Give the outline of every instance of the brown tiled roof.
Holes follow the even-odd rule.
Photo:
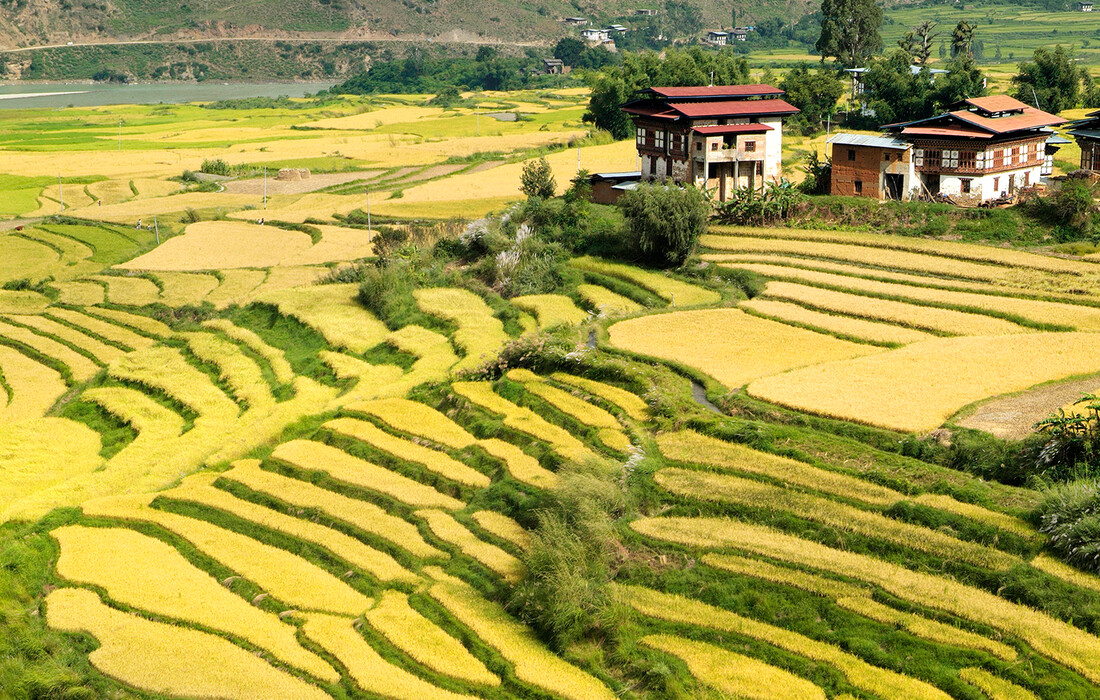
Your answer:
[[[763,133],[773,130],[773,127],[765,124],[737,124],[733,125],[698,126],[693,128],[693,131],[706,135],[754,134]]]
[[[962,127],[949,127],[919,126],[904,127],[900,133],[905,136],[946,137],[963,137],[985,139],[991,138],[994,135],[986,131]]]
[[[678,119],[680,115],[670,109],[667,103],[651,101],[649,102],[637,102],[622,106],[622,110],[630,114],[655,118],[673,120]]]
[[[680,98],[703,97],[721,98],[726,97],[736,97],[740,98],[772,95],[776,96],[784,94],[782,90],[766,84],[751,84],[746,85],[691,87],[652,87],[647,91],[659,96],[672,99]]]
[[[985,117],[973,112],[962,110],[950,112],[951,116],[967,123],[996,134],[1003,134],[1014,131],[1027,130],[1063,124],[1068,120],[1025,105],[1021,113],[998,117]]]
[[[797,114],[800,110],[781,99],[764,99],[759,100],[682,103],[669,103],[669,107],[685,117],[694,118],[710,118],[748,116],[781,115]]]
[[[967,104],[987,112],[992,113],[1032,109],[1027,104],[1007,95],[993,95],[985,97],[969,98],[961,101],[961,104]]]

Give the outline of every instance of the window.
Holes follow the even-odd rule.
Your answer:
[[[976,169],[980,170],[985,169],[986,165],[986,151],[981,151],[977,152],[975,165]],[[992,161],[989,162],[992,164]]]
[[[755,140],[745,141],[745,152],[754,152],[756,149],[756,144]]]
[[[847,156],[848,161],[855,161],[856,159],[856,153],[854,149],[848,149]]]
[[[955,150],[944,150],[942,157],[942,167],[947,168],[957,168],[959,164],[959,151]]]
[[[976,152],[964,151],[959,154],[959,168],[975,170],[976,164]]]
[[[639,127],[636,132],[636,144],[639,146],[645,146],[646,130],[644,127]]]
[[[755,169],[757,177],[763,177],[763,162],[757,160]]]
[[[1002,151],[1002,167],[1006,167],[1011,165],[1011,154],[1009,148],[1003,148]]]
[[[657,171],[657,163],[658,159],[653,157],[649,158],[650,170],[650,174],[656,177]]]
[[[915,167],[916,166],[923,166],[924,162],[924,149],[915,149],[913,157]]]
[[[711,147],[710,150],[713,151],[717,151],[718,149],[718,141],[717,143],[716,141],[711,143]]]
[[[961,187],[961,194],[971,194],[971,179],[960,179]]]
[[[670,150],[675,153],[683,153],[683,148],[684,138],[683,134],[676,132],[670,132]]]
[[[995,192],[999,192],[1000,190],[1000,177],[995,177],[993,180],[993,188]]]
[[[659,150],[663,150],[665,148],[666,138],[666,132],[663,130],[656,130],[654,136],[654,147]]]
[[[1018,152],[1018,163],[1023,164],[1027,161],[1028,157],[1027,147],[1026,145],[1013,150]]]
[[[1023,173],[1023,186],[1026,187],[1030,185],[1030,171]]]
[[[696,141],[695,144],[696,151],[701,151],[703,148],[703,142],[701,141]]]
[[[863,182],[857,179],[854,183],[855,195],[862,195],[863,189]]]

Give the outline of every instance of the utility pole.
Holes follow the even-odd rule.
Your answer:
[[[480,134],[480,106],[479,102],[476,106],[476,135],[479,136]]]
[[[157,221],[156,215],[154,215],[154,225],[156,236],[157,245],[160,246],[159,231],[159,225]]]
[[[267,169],[265,165],[264,170],[263,197],[263,209],[267,210],[266,209],[267,201]]]
[[[59,174],[58,181],[59,179],[59,200],[62,211],[64,209],[63,188],[61,175]]]

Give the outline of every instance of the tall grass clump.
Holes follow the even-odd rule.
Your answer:
[[[1080,480],[1050,488],[1036,511],[1040,531],[1048,535],[1050,547],[1065,561],[1087,571],[1100,572],[1100,478]]]

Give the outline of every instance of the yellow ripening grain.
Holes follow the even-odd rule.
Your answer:
[[[563,428],[550,423],[528,408],[519,406],[494,393],[491,382],[455,382],[452,386],[452,390],[455,394],[492,413],[502,415],[504,425],[546,442],[557,452],[569,459],[580,461],[592,458],[593,454],[583,443]]]
[[[149,507],[156,493],[133,496],[109,497],[86,502],[83,506],[85,515],[154,523],[190,542],[199,550],[257,585],[278,600],[301,609],[326,611],[339,614],[357,616],[372,605],[372,600],[352,588],[339,578],[302,557],[208,522]]]
[[[446,336],[416,325],[409,325],[390,333],[385,341],[400,350],[415,355],[418,359],[413,364],[403,380],[395,386],[390,395],[404,395],[408,388],[424,382],[441,380],[445,378],[450,367],[458,363],[459,359],[450,341]]]
[[[436,107],[394,105],[388,105],[383,107],[349,116],[321,118],[305,125],[318,129],[359,130],[370,130],[381,126],[393,124],[403,124],[419,120],[440,118],[446,111],[443,107]]]
[[[989,547],[957,538],[926,527],[892,519],[880,514],[784,487],[722,474],[666,467],[654,475],[655,482],[672,493],[702,500],[723,502],[781,511],[840,530],[856,533],[865,537],[885,540],[910,549],[927,552],[941,558],[996,570],[1006,570],[1021,562],[1018,558]]]
[[[576,387],[621,409],[632,419],[642,421],[648,419],[649,408],[648,404],[635,394],[616,386],[602,382],[561,372],[556,372],[550,376],[553,380]]]
[[[500,686],[500,679],[492,673],[457,640],[418,612],[410,605],[406,594],[391,589],[383,592],[375,607],[365,613],[365,617],[370,624],[391,643],[419,663],[439,673],[473,683],[491,686]]]
[[[359,260],[374,256],[374,247],[372,241],[372,232],[366,230],[327,225],[309,224],[322,232],[320,241],[307,250],[293,253],[280,261],[280,265],[312,265]]]
[[[9,319],[23,325],[28,326],[41,333],[57,339],[86,353],[91,355],[101,364],[108,364],[124,356],[126,352],[113,345],[109,345],[86,333],[44,316],[34,315],[9,317]]]
[[[317,284],[328,271],[328,268],[321,266],[291,266],[269,268],[263,282],[252,292],[248,302],[268,293]]]
[[[208,294],[218,287],[220,280],[212,274],[185,272],[160,271],[155,276],[162,284],[161,300],[164,304],[175,307],[190,305],[200,305],[205,299]]]
[[[422,465],[430,471],[468,486],[482,488],[489,486],[491,482],[487,476],[444,453],[392,435],[378,428],[372,423],[351,418],[338,418],[326,422],[323,427],[334,432],[356,439],[403,460]]]
[[[188,363],[177,349],[166,346],[157,346],[131,353],[111,365],[108,370],[109,375],[118,379],[132,381],[161,391],[203,416],[230,419],[237,417],[240,408],[214,384],[210,377]]]
[[[88,194],[103,205],[116,204],[131,199],[135,196],[133,191],[130,187],[129,180],[104,180],[88,184],[85,188]]]
[[[681,596],[663,593],[640,586],[613,584],[629,605],[645,615],[676,623],[691,624],[741,635],[762,641],[794,654],[831,666],[839,670],[852,685],[876,697],[893,698],[911,698],[915,700],[946,700],[951,696],[923,681],[872,665],[836,646],[815,640],[798,633],[755,620]]]
[[[56,319],[98,336],[114,344],[131,349],[139,349],[148,348],[154,345],[155,341],[143,336],[113,322],[107,322],[101,319],[91,317],[86,314],[70,310],[57,308],[51,308],[48,313]]]
[[[656,438],[659,450],[668,459],[688,463],[709,465],[736,472],[761,475],[783,482],[882,507],[888,507],[904,499],[904,495],[892,489],[842,473],[819,468],[803,462],[763,452],[688,430],[674,432],[662,432]]]
[[[663,274],[620,263],[615,263],[591,256],[572,259],[570,264],[578,269],[622,279],[647,289],[656,294],[673,306],[684,307],[714,304],[721,301],[721,295],[714,291],[675,279]]]
[[[912,328],[925,329],[955,335],[1003,335],[1029,333],[1030,329],[1008,321],[986,315],[883,299],[788,282],[772,281],[765,287],[765,296],[805,304],[824,311],[874,319]]]
[[[844,231],[834,231],[781,228],[717,226],[710,229],[712,234],[806,241],[829,242],[923,253],[978,262],[989,262],[1011,267],[1025,267],[1057,273],[1083,273],[1100,272],[1097,266],[1085,262],[997,247],[918,237]]]
[[[59,203],[63,203],[65,208],[85,207],[94,203],[93,197],[86,192],[86,186],[77,184],[60,185],[50,185],[43,189],[40,197]]]
[[[107,301],[113,304],[129,306],[143,306],[161,301],[159,287],[149,279],[143,277],[110,275],[96,275],[86,278],[105,284],[107,288]]]
[[[236,517],[282,533],[298,540],[312,543],[326,549],[361,570],[382,581],[416,582],[418,578],[398,563],[388,554],[375,549],[340,531],[305,519],[301,519],[239,498],[212,486],[218,475],[209,473],[198,473],[184,479],[180,485],[159,495],[194,502],[229,513]]]
[[[732,390],[754,379],[775,374],[801,366],[883,352],[880,348],[841,340],[830,336],[749,315],[739,310],[724,308],[651,315],[619,322],[609,328],[611,344],[630,351],[685,364],[706,372]]]
[[[519,680],[569,700],[614,700],[618,697],[595,678],[566,662],[545,648],[530,629],[514,620],[498,605],[483,598],[467,585],[462,584],[440,583],[430,587],[429,594],[485,643],[494,649],[513,665],[515,674]]]
[[[825,700],[826,696],[822,689],[813,683],[786,671],[753,658],[732,652],[716,646],[671,635],[656,634],[643,637],[639,640],[641,644],[677,657],[686,664],[693,677],[705,684],[731,697],[744,698],[748,700]]]
[[[103,286],[94,282],[84,281],[70,281],[68,282],[55,282],[50,285],[59,291],[57,303],[81,306],[89,306],[103,303],[106,299],[106,291]]]
[[[389,333],[389,329],[357,301],[358,284],[333,284],[289,289],[264,293],[257,300],[275,305],[281,314],[291,316],[318,331],[330,345],[340,348],[347,348],[355,352],[362,352],[382,342]]]
[[[492,456],[504,462],[509,474],[517,480],[541,488],[556,488],[559,484],[558,475],[541,466],[537,459],[527,454],[517,446],[496,438],[489,439],[479,440],[476,444]]]
[[[1100,593],[1100,577],[1080,570],[1046,554],[1040,554],[1031,560],[1031,565],[1041,571],[1068,583],[1095,591]]]
[[[868,265],[883,268],[900,270],[987,282],[997,281],[1006,276],[1007,270],[1003,266],[965,261],[941,256],[836,243],[717,235],[706,234],[700,238],[700,246],[728,252],[786,254]]]
[[[226,319],[214,319],[203,322],[203,327],[217,331],[237,342],[242,344],[264,359],[270,367],[277,381],[283,384],[288,384],[294,379],[295,374],[290,364],[286,359],[284,351],[268,344],[256,333],[248,329],[238,326]]]
[[[413,292],[419,307],[426,313],[440,317],[456,324],[458,328],[453,337],[456,344],[464,350],[465,356],[452,370],[457,371],[474,368],[494,356],[509,339],[501,321],[494,316],[492,310],[481,297],[465,289],[445,288],[418,289]]]
[[[69,346],[45,336],[37,334],[27,328],[0,321],[0,337],[25,345],[44,356],[55,360],[67,367],[74,380],[78,382],[85,382],[99,372],[99,366],[86,356],[74,350]]]
[[[55,370],[31,358],[8,346],[0,345],[0,373],[10,390],[6,406],[0,404],[0,423],[9,423],[40,418],[44,416],[54,403],[67,391],[67,387],[61,375]]]
[[[423,509],[415,512],[416,516],[426,521],[432,532],[442,540],[457,547],[461,552],[477,561],[510,583],[516,583],[525,576],[526,569],[521,561],[499,547],[483,541],[448,513],[433,509]]]
[[[532,542],[530,533],[512,518],[491,510],[481,510],[474,512],[471,516],[479,526],[494,535],[517,546],[524,551],[530,549]]]
[[[1023,390],[1040,383],[1100,371],[1100,337],[1087,333],[1039,333],[1013,336],[940,338],[873,355],[813,366],[754,381],[747,388],[753,396],[801,410],[902,431],[917,432],[934,429],[964,406],[984,398]]]
[[[167,196],[179,192],[183,186],[181,183],[147,178],[138,178],[131,181],[138,192],[137,199],[143,199]]]
[[[475,443],[476,439],[463,428],[448,417],[430,406],[403,398],[387,398],[377,400],[350,404],[345,408],[349,410],[374,416],[398,431],[424,438],[453,449],[461,449]]]
[[[645,309],[642,305],[627,297],[618,294],[600,285],[588,284],[581,284],[576,287],[579,295],[594,308],[600,317],[616,315],[625,315],[639,312]]]
[[[97,639],[100,646],[89,654],[89,659],[99,671],[124,683],[148,692],[176,696],[221,698],[237,700],[268,700],[275,697],[291,697],[306,700],[324,700],[331,697],[318,688],[270,665],[255,654],[212,634],[154,621],[107,607],[93,591],[83,589],[62,588],[52,591],[46,598],[46,621],[51,628],[71,632],[86,632]]]
[[[102,588],[111,599],[130,607],[181,620],[224,632],[249,641],[282,661],[327,682],[338,682],[339,674],[319,657],[301,647],[295,637],[295,628],[280,621],[276,615],[261,610],[230,591],[209,574],[194,566],[175,549],[160,540],[124,528],[91,528],[80,526],[64,526],[50,532],[59,543],[61,552],[56,565],[57,573],[65,579]]]
[[[1037,533],[1034,527],[1022,519],[972,504],[959,501],[947,495],[929,493],[925,493],[913,498],[914,502],[951,513],[1028,538],[1035,538]]]
[[[882,344],[906,344],[932,338],[928,333],[901,326],[817,311],[793,303],[757,298],[739,303],[739,307],[776,320],[802,326]]]
[[[390,391],[407,376],[400,366],[387,364],[375,365],[343,353],[324,350],[318,353],[318,357],[328,366],[339,379],[356,379],[356,385],[341,397],[341,403],[348,404],[358,401],[375,399],[385,395],[390,395]],[[406,392],[401,390],[402,395]]]
[[[533,314],[538,320],[539,328],[543,329],[563,324],[572,325],[584,323],[589,317],[587,313],[576,306],[572,299],[564,295],[552,294],[536,294],[515,297],[511,299],[511,303],[517,307]]]
[[[960,670],[959,675],[961,679],[977,687],[992,700],[1038,700],[1037,696],[1026,689],[998,677],[980,668],[968,667]]]
[[[78,268],[99,269],[98,263],[89,263],[85,266],[78,265],[78,261],[85,261],[96,252],[91,246],[68,236],[36,228],[29,228],[19,232],[19,236],[42,242],[56,249],[60,249],[62,258],[69,268]],[[67,272],[65,277],[73,277],[78,276]]]
[[[732,555],[723,555],[720,560],[711,561],[710,565],[729,572],[782,584],[832,599],[851,598],[869,598],[872,594],[872,589],[796,569],[772,564],[765,561]]]
[[[618,452],[628,452],[632,446],[630,439],[621,429],[617,430],[608,428],[600,428],[598,431],[599,440],[607,447]]]
[[[544,383],[543,379],[532,373],[524,374],[525,370],[511,370],[506,375],[509,379],[523,383],[527,391],[539,397],[560,411],[576,419],[583,424],[595,428],[607,428],[621,431],[621,426],[616,418],[605,410],[566,391]]]
[[[435,507],[453,510],[461,509],[464,505],[461,501],[441,493],[433,488],[386,469],[357,458],[329,445],[305,440],[294,440],[280,444],[271,456],[303,470],[325,472],[334,479],[386,495],[414,507]]]
[[[43,312],[51,303],[49,298],[36,292],[28,291],[6,290],[0,289],[0,313],[9,314],[37,314]]]
[[[648,518],[632,522],[631,527],[641,534],[694,547],[739,549],[794,564],[820,569],[876,585],[903,600],[941,610],[979,624],[990,626],[1021,638],[1038,652],[1080,673],[1095,682],[1100,678],[1100,639],[1044,613],[1009,602],[993,594],[935,575],[917,572],[865,555],[842,551],[780,532],[771,528],[722,518]],[[720,561],[720,555],[706,555],[703,562]]]
[[[308,638],[338,660],[348,671],[350,676],[361,689],[369,693],[395,700],[474,700],[473,696],[461,695],[442,689],[383,659],[355,628],[353,620],[333,615],[312,613],[307,615],[302,630]]]
[[[262,270],[244,269],[228,269],[217,271],[222,280],[217,288],[208,293],[205,300],[209,302],[219,309],[227,307],[233,304],[242,304],[251,298],[251,293],[263,283],[268,273]]]
[[[229,386],[238,401],[247,405],[249,409],[261,409],[268,410],[274,406],[275,400],[271,389],[256,361],[244,353],[239,346],[220,336],[207,332],[186,332],[178,336],[186,342],[191,354],[204,363],[218,368],[220,380]]]
[[[157,338],[164,338],[172,335],[172,329],[166,324],[144,315],[114,309],[98,307],[84,308],[85,312],[131,328],[143,334]]]
[[[445,558],[449,555],[430,545],[424,540],[416,526],[398,517],[389,514],[383,509],[372,503],[355,499],[315,486],[310,483],[261,469],[259,460],[241,460],[234,463],[229,471],[223,472],[221,476],[299,508],[316,510],[331,518],[343,521],[369,534],[383,538],[421,558]]]
[[[183,234],[169,239],[148,253],[116,266],[120,269],[162,271],[192,271],[240,268],[273,267],[280,264],[283,259],[308,250],[313,245],[309,235],[298,231],[291,231],[272,226],[260,226],[249,223],[229,221],[203,221],[188,225]]]
[[[244,209],[228,213],[229,218],[249,221],[256,221],[261,214],[272,219],[292,223],[303,223],[309,220],[330,220],[336,215],[344,215],[363,207],[364,197],[360,194],[339,195],[320,192],[314,192],[300,195],[276,195],[269,198],[268,208],[262,212]],[[295,251],[282,258],[286,260],[294,260],[300,252],[304,256],[309,254],[299,251]],[[259,200],[254,194],[251,198]]]
[[[16,512],[20,497],[43,490],[78,475],[94,473],[102,464],[100,435],[83,424],[66,419],[49,417],[25,421],[0,421],[0,464],[4,465],[0,473],[0,523],[17,517],[38,518],[50,509],[25,516]],[[7,397],[0,388],[0,403]]]

